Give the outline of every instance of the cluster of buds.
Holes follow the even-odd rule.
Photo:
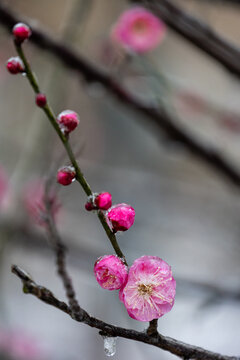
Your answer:
[[[22,43],[30,37],[31,33],[31,29],[25,24],[21,23],[17,23],[13,28],[12,33],[16,44],[20,44]],[[6,66],[8,71],[12,74],[14,74],[23,73],[25,69],[22,60],[18,56],[16,57],[11,57],[7,62]]]
[[[79,123],[79,119],[77,113],[71,110],[65,110],[60,113],[57,117],[56,121],[58,124],[62,132],[66,136],[68,136],[70,132],[71,132],[77,127]],[[31,30],[29,26],[22,23],[18,23],[13,27],[12,32],[15,42],[18,46],[20,45],[31,36]],[[11,57],[7,62],[6,66],[8,71],[12,74],[25,73],[25,67],[23,62],[21,58],[17,56],[18,57]],[[46,95],[42,93],[38,93],[35,98],[35,102],[37,106],[41,107],[45,107],[47,103]]]
[[[110,193],[106,192],[103,192],[98,194],[98,193],[94,194],[89,197],[87,202],[85,205],[85,209],[88,211],[97,210],[101,210],[106,211],[106,219],[108,224],[114,233],[118,232],[122,232],[127,230],[133,225],[135,217],[135,212],[134,208],[129,205],[123,203],[112,206],[112,197]]]
[[[94,193],[88,197],[88,200],[85,205],[85,209],[88,211],[97,210],[108,210],[112,205],[112,195],[108,192],[103,192],[99,193]]]

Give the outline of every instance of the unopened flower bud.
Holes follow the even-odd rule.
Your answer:
[[[128,273],[127,267],[119,257],[115,255],[106,255],[99,258],[96,262],[94,267],[94,271],[96,279],[100,286],[105,289],[110,290],[117,290],[123,287],[127,281]]]
[[[42,107],[44,107],[46,105],[47,101],[46,96],[44,94],[40,93],[39,92],[36,96],[35,101],[37,106]]]
[[[122,203],[114,206],[109,209],[107,213],[107,218],[113,231],[115,232],[120,231],[125,231],[127,230],[133,225],[135,217],[135,212],[134,208],[129,205],[125,204]]]
[[[58,170],[57,177],[57,182],[62,185],[65,186],[70,185],[75,179],[76,173],[73,167],[69,166],[65,166],[67,167],[62,167],[62,168]]]
[[[93,202],[88,201],[87,203],[86,201],[85,208],[87,211],[91,211],[96,209],[92,203]]]
[[[31,34],[31,29],[26,24],[22,23],[17,23],[13,28],[12,32],[16,41],[20,44],[25,40],[29,38]]]
[[[7,65],[6,66],[8,71],[12,74],[16,74],[20,73],[24,71],[24,65],[22,61],[19,57],[12,57],[7,61]]]
[[[104,210],[108,210],[112,205],[112,198],[111,194],[107,192],[103,192],[103,193],[98,194],[95,199],[95,204],[98,209]]]
[[[78,125],[79,123],[79,119],[77,113],[73,111],[69,110],[65,110],[58,115],[57,120],[58,123],[63,133],[67,134],[66,135],[73,131]]]

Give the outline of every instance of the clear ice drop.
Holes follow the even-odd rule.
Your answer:
[[[108,337],[104,336],[104,349],[105,353],[107,356],[111,356],[115,355],[116,351],[116,337]]]

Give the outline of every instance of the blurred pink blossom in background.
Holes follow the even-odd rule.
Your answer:
[[[33,180],[28,183],[25,187],[23,193],[23,199],[26,210],[29,216],[33,219],[36,224],[41,225],[45,225],[46,219],[45,193],[45,189],[44,182],[38,179],[39,180]],[[51,203],[51,207],[52,215],[55,219],[55,221],[60,208],[60,203],[56,194],[55,189],[51,188],[48,194],[48,198]]]
[[[163,39],[166,31],[166,27],[164,23],[157,17],[147,10],[141,7],[134,7],[122,13],[122,14],[112,29],[111,36],[114,41],[122,46],[126,49],[136,53],[143,53],[151,50],[157,47]]]
[[[43,351],[38,344],[35,339],[25,334],[21,331],[12,331],[1,329],[0,332],[0,353],[7,355],[10,359],[17,360],[38,360],[44,358]]]

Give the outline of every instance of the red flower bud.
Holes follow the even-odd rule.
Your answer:
[[[12,32],[16,41],[20,44],[25,40],[29,38],[31,34],[31,29],[26,24],[22,23],[17,23],[13,28]]]
[[[20,73],[24,71],[24,65],[22,61],[19,57],[12,57],[7,61],[7,65],[6,66],[8,71],[12,74],[16,74]]]
[[[66,166],[67,167],[62,167],[62,168],[58,170],[57,177],[57,182],[62,185],[65,186],[70,185],[75,179],[76,174],[74,168],[69,166],[68,167]]]
[[[46,96],[44,94],[40,93],[38,94],[37,94],[35,99],[36,105],[40,107],[44,107],[46,105],[47,101]]]

